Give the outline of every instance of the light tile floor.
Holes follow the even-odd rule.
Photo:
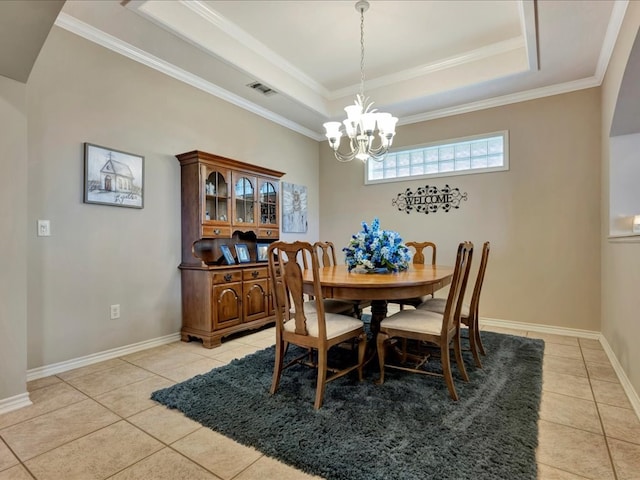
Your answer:
[[[177,342],[30,382],[28,388],[34,405],[0,416],[0,480],[144,479],[163,480],[269,480],[301,480],[315,478],[269,458],[254,449],[243,446],[149,400],[151,392],[187,379],[272,344],[274,336],[272,328],[229,340],[218,348],[209,350],[196,343]],[[640,424],[599,342],[572,337],[487,327],[494,331],[545,339],[546,345],[543,370],[543,392],[540,413],[538,459],[540,480],[631,480],[640,478]]]

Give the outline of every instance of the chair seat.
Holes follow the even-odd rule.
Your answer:
[[[417,309],[430,311],[435,312],[440,314],[444,314],[445,309],[447,300],[443,298],[431,298],[433,299],[428,299],[416,307]],[[468,318],[470,309],[469,305],[463,302],[461,314],[461,317]]]
[[[363,328],[363,321],[354,318],[342,315],[334,314],[325,312],[326,331],[327,339],[331,339],[352,331]],[[317,314],[315,310],[308,309],[306,304],[311,302],[305,302],[305,315],[307,319],[306,325],[309,336],[318,338],[319,334]],[[291,319],[283,325],[286,332],[295,333],[295,320]]]
[[[384,319],[380,324],[380,329],[388,328],[398,330],[436,335],[441,333],[443,318],[442,314],[426,310],[417,310],[403,310]]]

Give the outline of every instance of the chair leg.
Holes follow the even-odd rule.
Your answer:
[[[327,351],[324,349],[318,349],[317,381],[316,394],[314,406],[315,409],[319,409],[322,406],[325,389],[327,373]]]
[[[486,355],[486,351],[484,347],[483,343],[481,339],[479,326],[479,322],[477,318],[477,316],[474,321],[475,323],[476,342],[479,348],[479,350],[482,355]]]
[[[459,371],[462,377],[465,382],[469,382],[469,378],[467,373],[462,356],[460,340],[460,330],[458,329],[453,339],[454,344],[454,348],[456,363]]]
[[[479,368],[483,368],[480,358],[479,353],[479,349],[477,341],[478,336],[477,333],[476,328],[473,321],[471,321],[468,327],[468,332],[470,347],[474,360],[475,365]]]
[[[443,372],[443,376],[445,380],[449,393],[451,397],[454,401],[458,401],[458,396],[456,392],[451,370],[449,349],[448,345],[443,343],[441,346],[441,363]]]
[[[387,334],[383,333],[378,333],[376,340],[376,346],[379,364],[380,374],[378,381],[376,383],[380,384],[384,384],[384,375],[385,353],[385,343],[389,338]]]
[[[363,376],[364,362],[366,351],[367,345],[367,341],[366,334],[362,333],[359,338],[358,355],[358,373],[359,381],[362,382],[364,377]]]
[[[278,338],[275,347],[275,359],[273,375],[272,380],[272,385],[270,391],[272,395],[278,390],[279,384],[283,368],[284,357],[287,349],[288,349],[288,342],[284,342]]]

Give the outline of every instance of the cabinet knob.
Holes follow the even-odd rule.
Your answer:
[[[219,229],[214,229],[213,233],[216,235],[219,235],[221,232],[221,230]]]
[[[271,236],[272,235],[272,231],[270,230],[267,231],[267,236]]]
[[[251,275],[252,275],[253,278],[257,277],[259,274],[259,272],[257,271],[252,271]]]
[[[232,276],[231,274],[230,274],[225,274],[224,277],[225,281],[229,282],[230,280],[231,282]]]

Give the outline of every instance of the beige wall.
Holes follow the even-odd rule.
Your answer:
[[[615,162],[616,158],[610,158],[610,141],[609,134],[621,83],[633,43],[640,28],[640,2],[629,2],[624,20],[602,87],[602,104],[603,118],[601,135],[602,139],[602,221],[601,236],[603,240],[602,253],[602,332],[635,391],[640,393],[640,350],[637,345],[640,338],[640,316],[638,312],[638,297],[640,282],[640,241],[636,237],[636,243],[626,243],[607,240],[610,222],[609,215],[609,163]],[[635,93],[640,96],[640,86]]]
[[[0,253],[1,260],[0,275],[0,401],[26,392],[26,370],[27,356],[26,352],[27,324],[26,272],[27,198],[27,143],[26,90],[25,85],[4,77],[0,76]]]
[[[363,186],[363,165],[359,162],[341,163],[334,160],[326,144],[321,147],[321,237],[344,247],[352,233],[358,230],[360,221],[379,216],[383,228],[398,230],[405,240],[429,240],[438,243],[438,263],[452,264],[458,242],[468,239],[480,247],[485,240],[491,241],[492,249],[485,281],[480,313],[483,317],[594,331],[600,331],[600,252],[599,229],[600,207],[600,106],[598,89],[591,89],[402,127],[398,129],[396,146],[411,145],[508,129],[510,141],[510,171]],[[447,184],[468,194],[468,201],[462,203],[458,210],[428,214],[399,212],[390,201],[407,188],[414,190],[426,184],[442,187]]]
[[[282,180],[309,186],[309,239],[318,238],[318,143],[263,119],[58,28],[54,27],[42,50],[27,85],[29,130],[28,221],[31,226],[38,218],[51,220],[52,237],[44,239],[28,235],[28,368],[39,367],[179,332],[181,323],[180,264],[180,168],[174,155],[197,149],[286,172]],[[83,142],[88,142],[145,156],[145,197],[143,210],[83,204]],[[109,305],[121,304],[121,319],[109,320]]]

